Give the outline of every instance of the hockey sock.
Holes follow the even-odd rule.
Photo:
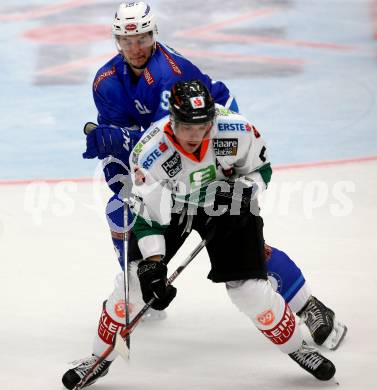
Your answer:
[[[107,349],[109,345],[112,345],[115,336],[119,328],[123,327],[124,323],[116,321],[108,312],[106,306],[107,302],[105,300],[100,318],[96,336],[93,345],[93,351],[94,355],[99,356]],[[105,359],[109,361],[114,360],[118,353],[114,351]],[[123,308],[118,309],[124,311],[124,300],[123,302]]]
[[[115,252],[119,263],[123,271],[124,268],[125,260],[124,235],[124,233],[119,233],[111,232],[112,236],[112,240]]]
[[[284,353],[291,353],[299,349],[303,341],[303,337],[298,325],[294,314],[281,296],[274,291],[268,281],[260,279],[251,279],[243,281],[226,282],[227,291],[232,301],[240,311],[247,315],[253,322],[257,328],[279,348]]]
[[[311,291],[301,271],[290,257],[284,252],[276,248],[265,245],[266,258],[267,264],[268,277],[275,291],[279,293],[290,306],[293,311],[297,312],[302,309],[310,297],[311,295]]]
[[[124,270],[124,261],[125,257],[124,240],[125,236],[124,227],[124,205],[123,201],[119,199],[117,195],[113,195],[109,200],[106,207],[106,216],[111,232],[112,239],[113,245],[120,265]]]
[[[114,289],[104,304],[93,346],[93,353],[98,356],[103,353],[112,342],[117,330],[120,326],[124,326],[125,322],[124,277],[122,272],[115,277]],[[137,262],[130,262],[129,267],[130,299],[129,305],[130,319],[132,320],[133,317],[144,305],[142,298],[137,275]],[[117,356],[116,352],[112,352],[108,360],[112,360]]]

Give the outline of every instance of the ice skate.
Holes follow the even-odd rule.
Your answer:
[[[88,371],[97,361],[98,357],[94,355],[71,363],[75,366],[67,371],[63,376],[62,379],[63,384],[67,389],[72,390],[80,381],[84,377]],[[100,378],[104,376],[108,373],[109,367],[112,362],[104,360],[95,370],[93,374],[87,382],[83,387],[87,387],[96,382]]]
[[[346,334],[348,329],[347,328],[344,324],[338,321],[337,320],[335,316],[334,319],[334,323],[333,328],[330,334],[327,338],[322,345],[331,350],[336,350],[339,346],[344,338]]]
[[[300,349],[288,355],[300,365],[300,366],[311,374],[319,380],[323,381],[327,381],[331,379],[335,374],[336,369],[333,363],[329,360],[322,356],[314,347],[307,345],[304,340]]]
[[[347,327],[335,319],[335,315],[333,311],[327,307],[315,297],[311,296],[303,309],[299,312],[297,314],[305,323],[308,327],[314,341],[318,345],[322,345],[332,350],[336,349],[343,339],[347,331]]]

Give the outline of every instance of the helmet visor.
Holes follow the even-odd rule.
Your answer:
[[[146,33],[126,36],[116,35],[115,38],[119,47],[122,51],[127,52],[135,49],[152,47],[155,41],[154,33],[148,33],[150,32]]]

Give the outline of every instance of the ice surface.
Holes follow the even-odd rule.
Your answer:
[[[0,245],[2,268],[0,280],[2,318],[0,327],[1,363],[0,388],[5,389],[59,389],[61,375],[67,367],[66,363],[89,354],[102,304],[112,289],[114,276],[118,271],[108,232],[101,215],[102,206],[93,201],[93,186],[89,184],[70,185],[71,210],[61,199],[52,196],[46,210],[39,213],[24,210],[25,199],[30,196],[26,186],[9,186],[1,188],[3,202],[0,211],[2,226]],[[349,331],[343,344],[336,352],[324,352],[338,367],[337,377],[343,389],[373,389],[375,384],[374,368],[377,345],[373,336],[377,321],[374,311],[376,291],[376,248],[374,243],[377,236],[375,199],[377,195],[377,162],[327,168],[279,171],[275,175],[276,191],[284,201],[277,202],[266,198],[265,235],[267,242],[286,251],[302,269],[315,295],[335,310],[339,319],[347,324]],[[222,285],[213,284],[206,279],[209,268],[207,256],[203,252],[177,280],[178,296],[168,311],[168,317],[164,322],[139,325],[132,336],[131,365],[119,360],[114,363],[108,376],[96,385],[97,389],[226,389],[230,387],[240,389],[294,389],[332,387],[318,382],[270,344],[230,302]],[[329,189],[329,196],[313,208],[308,201],[307,189],[319,181]],[[177,257],[169,265],[170,270],[174,269],[200,239],[194,232]],[[339,181],[353,183],[342,199],[331,194]],[[285,185],[302,187],[290,197],[282,195]],[[339,206],[344,216],[333,215],[334,206]],[[50,186],[52,195],[59,184]],[[60,206],[62,215],[55,213]]]

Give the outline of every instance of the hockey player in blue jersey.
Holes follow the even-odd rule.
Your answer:
[[[121,3],[115,16],[112,30],[116,46],[119,53],[98,70],[93,85],[93,96],[98,112],[98,127],[87,136],[87,147],[83,157],[104,159],[104,173],[108,184],[114,193],[108,203],[106,211],[115,250],[120,264],[123,270],[126,256],[124,252],[124,204],[122,200],[125,191],[130,191],[125,184],[128,177],[128,161],[131,150],[138,142],[143,132],[152,124],[168,114],[170,89],[178,80],[201,80],[208,89],[216,102],[238,113],[238,105],[226,86],[220,81],[214,82],[189,61],[171,48],[157,40],[157,27],[154,16],[149,6],[143,2]],[[268,274],[272,284],[307,325],[316,343],[335,350],[345,333],[346,328],[335,319],[334,312],[312,295],[309,287],[301,271],[286,253],[266,244],[265,249]],[[63,377],[63,383],[68,389],[73,388],[79,379],[102,352],[111,343],[118,328],[124,324],[124,276],[120,274],[116,277],[114,291],[104,303],[93,348],[93,356],[89,358],[67,372]],[[135,264],[129,264],[131,297],[130,304],[135,312],[142,303],[138,283]],[[109,366],[102,367],[87,385],[93,383],[97,378],[106,374]],[[115,354],[111,354],[109,362],[115,358]]]

